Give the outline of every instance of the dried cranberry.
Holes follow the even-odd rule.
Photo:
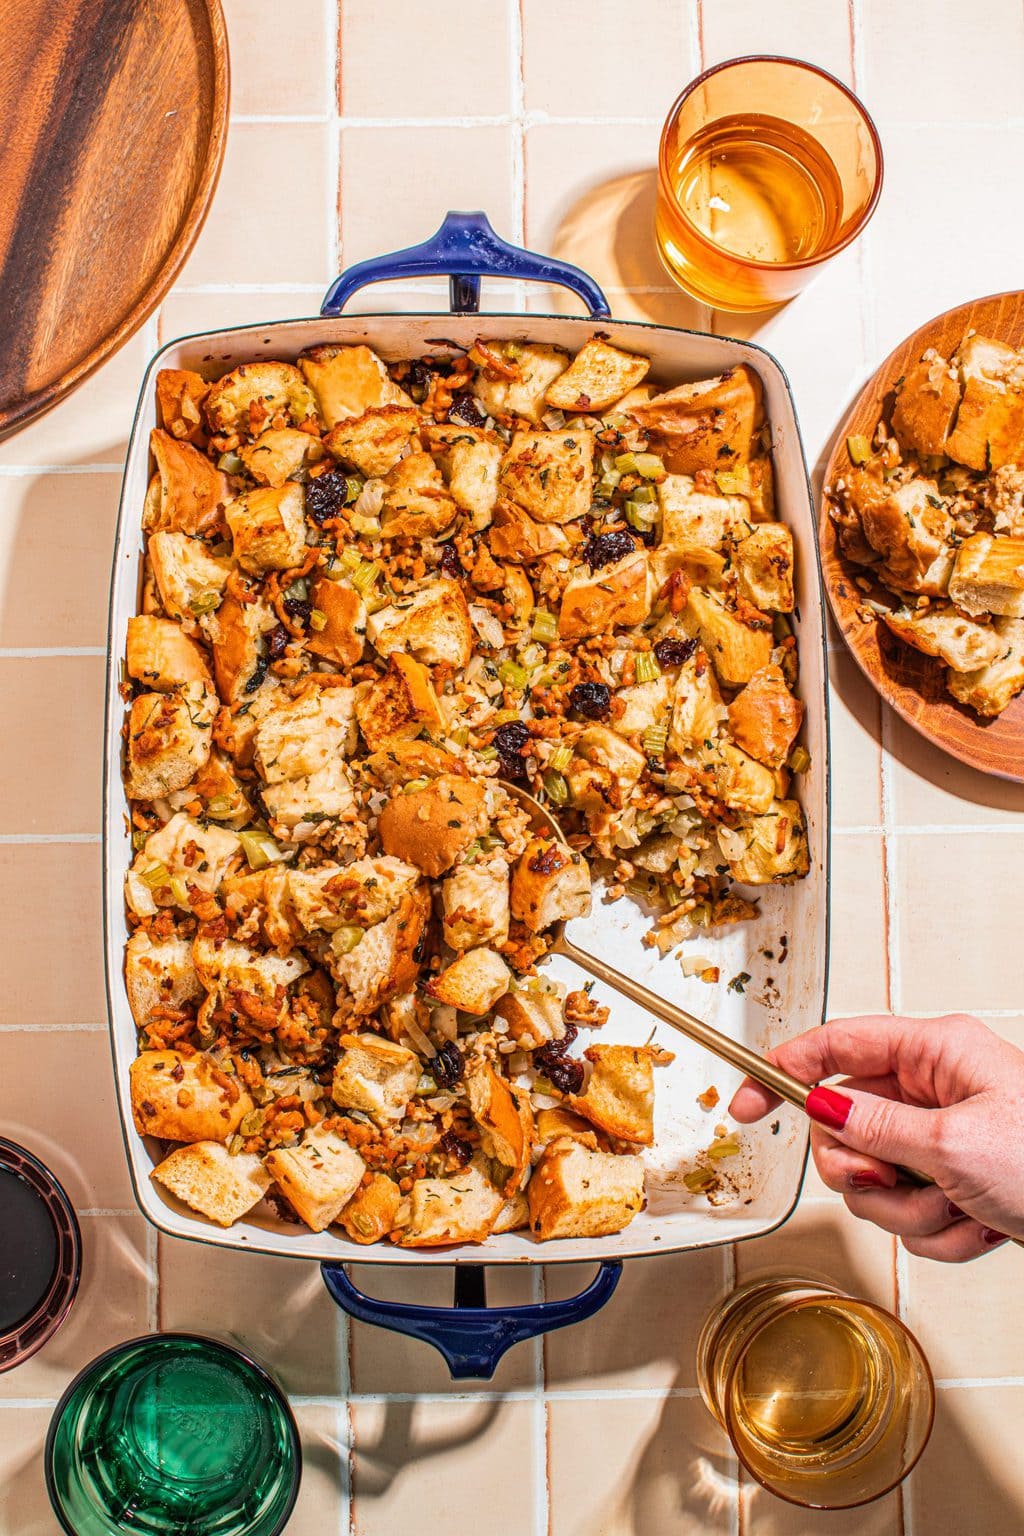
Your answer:
[[[582,552],[583,557],[593,571],[619,560],[632,552],[635,547],[634,537],[624,529],[601,534],[593,535],[585,541]]]
[[[453,579],[458,579],[465,574],[456,549],[451,542],[447,542],[442,546],[440,558],[440,569],[447,576]]]
[[[552,1060],[565,1054],[576,1039],[578,1034],[578,1027],[574,1023],[566,1021],[564,1025],[564,1033],[560,1038],[553,1040],[538,1050],[534,1056],[534,1061],[543,1061],[546,1065]]]
[[[332,470],[310,480],[306,487],[305,496],[305,509],[307,514],[318,526],[322,526],[326,521],[337,517],[345,504],[348,492],[348,478],[341,470]]]
[[[584,1075],[583,1063],[572,1057],[559,1055],[544,1063],[544,1071],[549,1080],[558,1091],[568,1094],[578,1093],[583,1085]]]
[[[468,1163],[472,1155],[472,1148],[471,1144],[458,1136],[453,1130],[448,1129],[441,1137],[438,1143],[439,1150],[457,1161],[463,1166]]]
[[[673,639],[669,638],[659,641],[654,647],[654,654],[659,664],[664,667],[670,667],[684,664],[693,655],[696,648],[696,641],[690,638],[682,639]]]
[[[438,1050],[432,1064],[432,1075],[440,1088],[450,1088],[463,1077],[465,1065],[464,1055],[454,1041],[446,1041]]]
[[[308,625],[312,610],[312,605],[309,600],[297,598],[285,598],[283,604],[286,613],[302,625]]]
[[[494,734],[493,743],[499,754],[503,776],[512,779],[522,778],[526,776],[526,767],[522,754],[529,740],[529,729],[520,721],[512,721],[499,726]]]
[[[447,416],[448,423],[460,423],[473,427],[482,427],[486,419],[475,398],[469,391],[458,391],[453,398],[453,402]]]
[[[431,373],[423,359],[417,359],[411,363],[404,382],[404,387],[415,403],[420,404],[424,401],[429,390]]]
[[[283,656],[291,637],[284,625],[278,624],[267,636],[268,651],[271,660],[278,660]]]
[[[610,690],[605,684],[596,682],[587,682],[574,685],[570,692],[570,706],[590,720],[599,720],[606,717],[610,710]]]

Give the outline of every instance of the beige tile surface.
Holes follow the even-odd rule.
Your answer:
[[[27,1408],[0,1405],[0,1531],[5,1536],[60,1536],[60,1528],[53,1514],[46,1494],[43,1473],[43,1450],[51,1409],[37,1407]]]
[[[833,837],[831,877],[832,901],[828,1013],[833,1016],[885,1011],[888,1004],[887,916],[883,897],[885,860],[882,838],[876,835],[851,833]]]
[[[623,34],[623,12],[615,0],[565,0],[554,7],[543,0],[523,0],[523,67],[526,109],[544,116],[601,118],[648,117],[660,122],[697,67],[698,0],[651,0],[644,8],[644,31],[657,46],[630,46]],[[588,59],[588,67],[567,68],[567,61]]]
[[[558,1399],[549,1403],[550,1508],[548,1529],[559,1536],[636,1536],[649,1532],[665,1536],[730,1536],[736,1529],[735,1464],[727,1441],[698,1397],[634,1397],[594,1401]]]
[[[879,827],[882,821],[881,768],[881,706],[878,697],[846,650],[834,651],[829,655],[831,758],[833,764],[832,787],[833,827]]]
[[[18,723],[18,751],[5,753],[0,761],[0,833],[95,834],[100,831],[101,759],[96,746],[96,724],[103,716],[105,663],[101,657],[75,657],[0,659],[0,696]]]
[[[1016,94],[1024,65],[1024,18],[1015,0],[987,0],[977,11],[954,0],[930,0],[927,25],[921,26],[922,12],[914,0],[863,0],[859,17],[862,33],[863,77],[860,82],[866,98],[883,125],[901,121],[955,124],[966,122],[1001,122]],[[905,44],[909,33],[915,38],[914,68],[906,68]]]
[[[340,62],[340,105],[345,118],[388,119],[494,117],[509,114],[513,108],[513,82],[518,73],[518,53],[513,61],[513,24],[518,34],[517,6],[509,0],[489,0],[474,6],[461,5],[458,0],[434,0],[427,19],[418,0],[391,0],[383,27],[380,8],[369,0],[346,0],[341,9]],[[444,41],[471,67],[452,73],[428,61],[429,40]]]
[[[889,781],[894,815],[899,826],[990,826],[1013,827],[1024,811],[1024,786],[982,774],[935,750],[924,738],[888,711],[886,725]]]
[[[934,1373],[939,1379],[961,1380],[1024,1375],[1024,1336],[1014,1324],[1019,1292],[1019,1249],[1004,1247],[983,1256],[964,1272],[964,1285],[969,1292],[970,1304],[965,1306],[964,1290],[943,1267],[905,1255],[901,1290],[901,1316],[924,1343]]]
[[[849,84],[851,80],[851,32],[853,9],[843,0],[765,0],[754,7],[742,0],[710,0],[702,9],[703,60],[705,67],[739,55],[765,53],[800,58],[823,67]]]
[[[852,1295],[859,1295],[891,1309],[896,1304],[894,1239],[872,1225],[855,1220],[838,1201],[802,1203],[787,1223],[776,1232],[736,1247],[736,1279],[738,1284],[781,1275],[799,1275],[829,1283]]]
[[[123,460],[144,368],[154,347],[155,325],[152,320],[71,394],[67,400],[0,444],[0,471],[11,466],[76,466],[102,464],[119,466]]]
[[[106,1018],[99,917],[101,865],[99,844],[0,844],[0,909],[3,913],[5,953],[4,986],[0,995],[0,1024],[5,1026],[98,1024]],[[53,933],[62,935],[59,951],[54,950]],[[0,1034],[0,1051],[5,1048]]]
[[[60,647],[105,646],[109,572],[120,485],[117,474],[51,474],[0,475],[0,647]],[[54,534],[60,529],[61,558],[54,560]]]
[[[327,1533],[346,1532],[349,1507],[349,1455],[350,1451],[348,1417],[344,1405],[301,1404],[294,1408],[301,1438],[303,1460],[302,1479],[296,1506],[287,1526],[287,1536],[323,1536]]]
[[[329,8],[319,0],[290,0],[283,27],[284,13],[276,13],[262,0],[223,0],[231,53],[232,90],[231,107],[233,115],[285,115],[324,114],[330,109],[333,87],[335,37],[329,21]]]
[[[1024,1389],[1019,1384],[965,1389],[942,1389],[938,1395],[935,1427],[930,1443],[908,1486],[914,1532],[983,1533],[987,1536],[1019,1536],[1024,1498],[1024,1463],[1019,1454],[1020,1425],[1024,1416]]]
[[[357,1402],[351,1412],[355,1443],[353,1462],[353,1536],[394,1536],[395,1531],[422,1529],[425,1522],[437,1533],[470,1529],[484,1520],[492,1536],[517,1536],[532,1529],[536,1488],[542,1475],[543,1441],[538,1434],[540,1409],[531,1402],[491,1399],[480,1401],[421,1401]]]

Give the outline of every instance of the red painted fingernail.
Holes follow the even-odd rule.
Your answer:
[[[965,1218],[967,1213],[951,1201],[947,1201],[946,1208],[947,1219],[952,1222]]]
[[[852,1101],[847,1097],[829,1088],[819,1086],[812,1089],[807,1098],[805,1107],[807,1114],[815,1121],[831,1130],[843,1130],[853,1106]]]
[[[994,1247],[1003,1243],[1009,1240],[1009,1236],[994,1229],[985,1228],[982,1233],[982,1240],[985,1245]]]
[[[875,1170],[865,1169],[853,1173],[850,1178],[850,1183],[853,1188],[858,1189],[887,1188],[886,1182]]]

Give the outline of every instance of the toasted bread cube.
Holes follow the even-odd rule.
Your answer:
[[[593,1123],[581,1115],[563,1106],[538,1111],[535,1121],[536,1139],[539,1144],[545,1145],[561,1137],[568,1137],[581,1142],[593,1150],[598,1150],[598,1141]]]
[[[354,1018],[365,1017],[386,1002],[408,990],[414,985],[419,975],[421,946],[431,909],[430,891],[422,885],[410,892],[390,916],[369,928],[354,948],[342,954],[333,948],[328,960],[332,974],[347,989],[346,1003]]]
[[[793,582],[794,558],[792,536],[787,526],[777,523],[762,523],[736,544],[732,553],[733,563],[738,576],[740,594],[762,611],[790,613],[793,609],[795,600]]]
[[[448,1179],[436,1178],[416,1180],[411,1191],[408,1223],[401,1229],[400,1245],[404,1247],[440,1247],[462,1242],[482,1243],[492,1231],[505,1203],[503,1197],[478,1168],[472,1164]]]
[[[228,504],[225,514],[232,538],[234,557],[245,571],[258,575],[275,569],[282,570],[299,564],[304,557],[306,526],[304,511],[305,501],[302,487],[290,482],[278,488],[267,487],[245,493]]]
[[[155,1007],[181,1008],[202,998],[204,990],[193,966],[190,943],[187,939],[172,938],[154,941],[144,929],[136,929],[126,944],[125,968],[127,997],[136,1025],[140,1030],[145,1027],[152,1011]]]
[[[648,404],[632,407],[631,414],[648,432],[650,450],[659,455],[670,472],[694,475],[700,470],[725,471],[754,457],[764,419],[761,381],[751,368],[744,363],[715,378],[684,384],[655,397]]]
[[[129,719],[126,759],[126,789],[129,797],[142,800],[160,799],[189,784],[206,763],[211,751],[214,697],[212,689],[206,683],[193,683],[171,692],[138,695],[132,702]]]
[[[643,380],[650,368],[650,359],[625,352],[596,336],[586,342],[565,372],[561,374],[547,390],[545,398],[549,406],[568,412],[599,414],[606,410]]]
[[[460,582],[442,576],[415,593],[411,601],[401,605],[382,608],[367,621],[367,636],[380,655],[386,656],[395,650],[401,650],[428,664],[448,664],[458,669],[466,668],[472,656],[473,633],[468,606]]]
[[[218,694],[223,703],[234,704],[243,701],[251,705],[243,718],[247,726],[255,727],[257,710],[254,702],[262,687],[268,692],[276,686],[276,681],[264,683],[267,664],[261,637],[277,624],[276,616],[266,603],[243,603],[228,594],[205,627],[211,645],[214,673]]]
[[[322,416],[328,428],[333,428],[341,421],[362,416],[369,410],[392,405],[411,407],[412,402],[407,394],[391,380],[382,359],[366,345],[347,346],[321,343],[300,354],[298,366],[316,394]]]
[[[576,740],[573,759],[565,771],[574,805],[585,811],[603,811],[623,808],[639,779],[645,764],[644,755],[607,726],[596,724],[587,727]]]
[[[745,885],[761,885],[777,882],[787,883],[807,875],[809,868],[807,840],[801,807],[795,800],[776,800],[767,813],[743,818],[734,829],[719,827],[717,835],[722,853],[735,879]]]
[[[432,879],[445,873],[487,827],[486,791],[478,782],[444,773],[422,788],[393,794],[379,815],[378,829],[382,844],[386,852],[415,865]]]
[[[592,1150],[575,1138],[564,1136],[548,1143],[527,1187],[531,1231],[541,1241],[564,1237],[594,1237],[614,1234],[628,1225],[644,1204],[644,1167],[639,1156],[619,1156]]]
[[[667,718],[673,699],[673,676],[667,671],[652,682],[633,684],[618,690],[616,697],[623,707],[622,712],[613,719],[612,725],[617,734],[628,737],[643,732],[651,726],[660,723]]]
[[[253,1101],[241,1082],[223,1076],[210,1057],[202,1053],[186,1055],[174,1050],[141,1051],[130,1066],[130,1090],[134,1124],[139,1133],[177,1142],[222,1141],[234,1133],[241,1121],[253,1109]]]
[[[529,1207],[525,1193],[521,1192],[506,1199],[491,1229],[491,1235],[497,1235],[508,1232],[525,1229],[529,1224]]]
[[[422,424],[420,413],[412,406],[391,405],[368,410],[359,416],[344,419],[330,431],[325,440],[327,448],[338,459],[353,466],[366,477],[383,477],[396,465]]]
[[[433,779],[443,774],[460,775],[463,771],[461,762],[445,749],[425,740],[395,740],[364,759],[375,781],[389,788],[404,785],[421,778]]]
[[[881,612],[879,616],[888,629],[901,640],[927,655],[937,657],[955,672],[968,672],[977,670],[996,660],[1006,649],[1004,641],[993,624],[982,624],[968,618],[951,606],[946,608],[932,608],[921,612],[906,610]]]
[[[310,869],[289,869],[286,873],[289,895],[297,921],[309,933],[319,929],[332,933],[340,926],[351,923],[367,929],[383,921],[401,906],[420,884],[420,872],[413,866],[393,857],[379,856],[359,859],[345,866],[326,864]]]
[[[320,462],[324,456],[321,442],[309,433],[292,427],[265,430],[254,443],[240,447],[239,455],[251,476],[259,485],[279,488],[309,466]]]
[[[562,999],[557,991],[532,991],[519,986],[497,1002],[495,1012],[508,1023],[508,1034],[522,1050],[535,1050],[564,1036],[565,1027],[562,1015]]]
[[[966,337],[952,360],[962,382],[963,390],[955,425],[946,442],[945,452],[956,461],[979,471],[992,470],[1024,459],[1024,357],[1005,343],[976,335]]]
[[[499,470],[503,455],[503,447],[500,441],[485,440],[480,442],[457,442],[452,445],[449,456],[448,487],[453,499],[460,508],[469,514],[471,526],[479,532],[490,526],[499,492]]]
[[[772,772],[727,739],[720,738],[699,748],[698,757],[701,765],[710,776],[715,797],[731,809],[755,813],[764,813],[769,810],[775,797],[775,779]]]
[[[210,389],[209,383],[199,374],[190,370],[160,369],[156,378],[156,394],[161,424],[170,435],[179,440],[193,442],[204,437],[201,407]]]
[[[728,706],[729,729],[736,743],[744,752],[772,769],[781,768],[789,756],[801,726],[804,712],[803,705],[791,695],[780,667],[771,664],[756,673]]]
[[[949,597],[969,614],[991,613],[1004,617],[1024,618],[1024,538],[976,533],[964,541],[957,554],[949,582]]]
[[[374,1173],[368,1183],[362,1184],[340,1213],[340,1223],[350,1238],[360,1244],[372,1244],[389,1235],[393,1229],[402,1198],[398,1185],[384,1173]]]
[[[569,358],[561,349],[535,343],[516,343],[510,361],[515,367],[515,376],[510,377],[479,371],[472,390],[486,413],[493,417],[520,416],[538,425],[547,407],[546,392],[555,379],[567,369]],[[488,344],[492,351],[500,353],[507,343],[493,342]]]
[[[510,1084],[487,1063],[480,1060],[467,1070],[466,1081],[471,1111],[481,1134],[481,1144],[486,1155],[509,1170],[502,1192],[509,1199],[521,1189],[530,1166],[531,1151],[534,1143],[534,1120],[529,1093]]]
[[[261,1200],[272,1182],[257,1156],[243,1153],[232,1156],[221,1142],[209,1140],[197,1142],[176,1149],[153,1170],[151,1176],[190,1208],[223,1227],[228,1228]]]
[[[356,746],[355,690],[346,686],[321,687],[311,683],[293,698],[278,696],[260,720],[256,733],[255,758],[257,768],[268,784],[299,778],[315,773],[339,757],[348,757]]]
[[[262,789],[262,799],[275,835],[285,841],[301,842],[316,834],[320,823],[325,819],[338,820],[348,818],[356,806],[352,783],[342,763],[332,760],[312,774],[267,785]]]
[[[355,666],[362,658],[367,621],[367,612],[365,603],[356,588],[322,577],[311,586],[310,597],[313,609],[321,613],[326,621],[320,631],[311,628],[306,643],[307,651],[347,669]]]
[[[1002,712],[1024,687],[1024,619],[996,618],[993,626],[1000,638],[1001,652],[995,660],[973,672],[947,672],[947,687],[956,699],[984,716],[995,716]]]
[[[153,429],[150,436],[150,447],[157,464],[159,480],[159,496],[147,499],[143,522],[146,531],[174,530],[193,535],[209,532],[220,523],[222,510],[231,496],[227,478],[194,446],[158,429]]]
[[[380,1036],[368,1034],[342,1035],[338,1041],[343,1049],[335,1068],[331,1092],[333,1100],[340,1107],[357,1109],[391,1120],[400,1119],[417,1086],[421,1070],[421,1059],[415,1052]]]
[[[616,627],[632,627],[643,623],[651,608],[652,596],[646,552],[641,546],[613,563],[593,571],[588,568],[573,576],[564,589],[558,619],[558,633],[564,639],[573,640],[606,633]]]
[[[460,865],[444,880],[441,891],[443,906],[443,935],[445,943],[458,952],[480,945],[504,943],[508,939],[510,917],[509,874],[507,863],[500,855]]]
[[[593,435],[584,429],[567,427],[557,432],[517,431],[501,463],[499,478],[502,496],[512,500],[532,517],[543,523],[565,524],[583,516],[589,509],[592,497]]]
[[[495,558],[528,565],[548,554],[564,552],[569,546],[564,530],[555,524],[541,522],[531,517],[520,507],[513,502],[499,497],[494,508],[493,524],[489,537],[490,551]]]
[[[237,941],[230,939],[215,941],[200,929],[192,944],[192,956],[197,975],[208,993],[218,996],[230,991],[251,993],[264,1001],[273,1001],[280,990],[286,988],[310,970],[308,962],[297,952],[284,956],[260,953]]]
[[[510,899],[512,915],[524,923],[531,932],[538,933],[556,923],[589,914],[591,899],[591,884],[589,867],[583,858],[556,839],[532,837],[516,865],[511,880]]]
[[[357,721],[371,753],[382,749],[395,740],[409,740],[425,729],[434,734],[444,733],[445,718],[427,667],[401,652],[394,652],[389,657],[388,672],[375,680],[356,704]]]
[[[885,496],[858,495],[861,528],[868,544],[881,556],[884,563],[880,572],[888,584],[902,590],[940,596],[945,594],[953,561],[953,552],[948,542],[953,527],[950,515],[938,497],[937,488],[933,481],[915,478]],[[862,479],[857,482],[858,487],[869,483]]]
[[[957,371],[949,362],[930,349],[929,353],[908,371],[897,391],[891,419],[892,431],[902,446],[925,456],[946,455],[949,435],[953,428],[961,400],[961,385]]]
[[[570,1096],[570,1103],[576,1111],[611,1136],[634,1143],[652,1145],[654,1138],[654,1078],[651,1052],[645,1048],[623,1045],[593,1045],[584,1052],[585,1056],[594,1066],[584,1094]]]
[[[195,602],[199,612],[212,611],[208,605],[218,606],[232,567],[231,560],[210,556],[206,547],[201,541],[181,532],[156,532],[149,537],[148,553],[162,607],[171,618],[190,621],[196,617]]]
[[[228,875],[220,887],[219,896],[231,920],[241,926],[256,939],[251,920],[255,919],[259,926],[258,939],[285,957],[303,936],[303,929],[292,907],[289,885],[291,871],[283,864],[274,864],[258,871],[248,871]]]
[[[675,683],[667,750],[672,757],[700,747],[705,741],[713,739],[720,725],[723,702],[715,674],[704,651],[698,649],[680,668]]]
[[[694,545],[716,550],[721,548],[726,539],[739,539],[749,533],[753,525],[750,503],[743,496],[712,493],[697,490],[693,478],[689,475],[669,474],[656,488],[662,518],[661,545],[687,550]]]
[[[431,537],[448,529],[458,517],[458,508],[442,478],[440,471],[429,453],[418,451],[409,454],[395,465],[385,478],[384,499],[381,516],[381,537],[386,540],[401,538],[421,539]]]
[[[756,672],[770,664],[773,641],[770,621],[764,620],[764,627],[754,627],[742,621],[713,594],[695,588],[690,594],[683,621],[690,632],[698,637],[712,663],[719,681],[727,688],[738,688],[746,684]]]
[[[242,438],[256,438],[279,416],[285,416],[293,426],[300,427],[306,422],[316,423],[319,418],[316,399],[297,368],[284,362],[262,361],[240,365],[212,385],[204,403],[204,412],[211,431],[216,434],[236,434]]]
[[[274,1180],[281,1193],[304,1223],[314,1232],[324,1231],[336,1219],[360,1186],[366,1166],[362,1158],[339,1134],[317,1125],[306,1131],[299,1146],[272,1150],[264,1160],[264,1167]]]
[[[153,915],[159,906],[178,905],[169,883],[172,876],[179,876],[202,892],[210,894],[216,891],[240,848],[239,838],[233,833],[213,825],[202,825],[180,812],[147,839],[143,849],[138,854],[126,879],[126,897],[130,909],[139,916]],[[160,884],[166,870],[168,885]]]
[[[129,676],[158,691],[169,691],[182,685],[209,681],[210,673],[202,652],[174,621],[145,615],[129,617],[127,627],[126,668]]]
[[[511,973],[500,955],[486,947],[477,947],[461,954],[427,984],[427,993],[436,1001],[477,1016],[487,1014],[508,990],[511,982]]]

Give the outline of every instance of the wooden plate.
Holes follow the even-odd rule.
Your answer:
[[[897,641],[880,622],[864,622],[859,613],[869,596],[891,605],[893,595],[879,585],[866,594],[853,583],[866,572],[843,557],[824,495],[819,513],[819,537],[824,581],[835,618],[865,676],[896,713],[935,745],[971,767],[1008,780],[1024,782],[1024,694],[1019,695],[999,717],[984,719],[957,702],[946,690],[944,665]],[[893,387],[929,346],[948,357],[969,329],[1019,347],[1024,345],[1024,292],[1011,292],[980,299],[947,311],[918,329],[886,359],[862,392],[836,438],[823,480],[826,487],[851,468],[846,444],[848,436],[861,435],[871,438],[880,416],[888,415]]]
[[[226,32],[219,0],[10,0],[0,7],[0,287],[0,433],[9,432],[52,406],[126,340],[152,312],[179,272],[202,225],[219,174],[226,134],[229,74]]]

